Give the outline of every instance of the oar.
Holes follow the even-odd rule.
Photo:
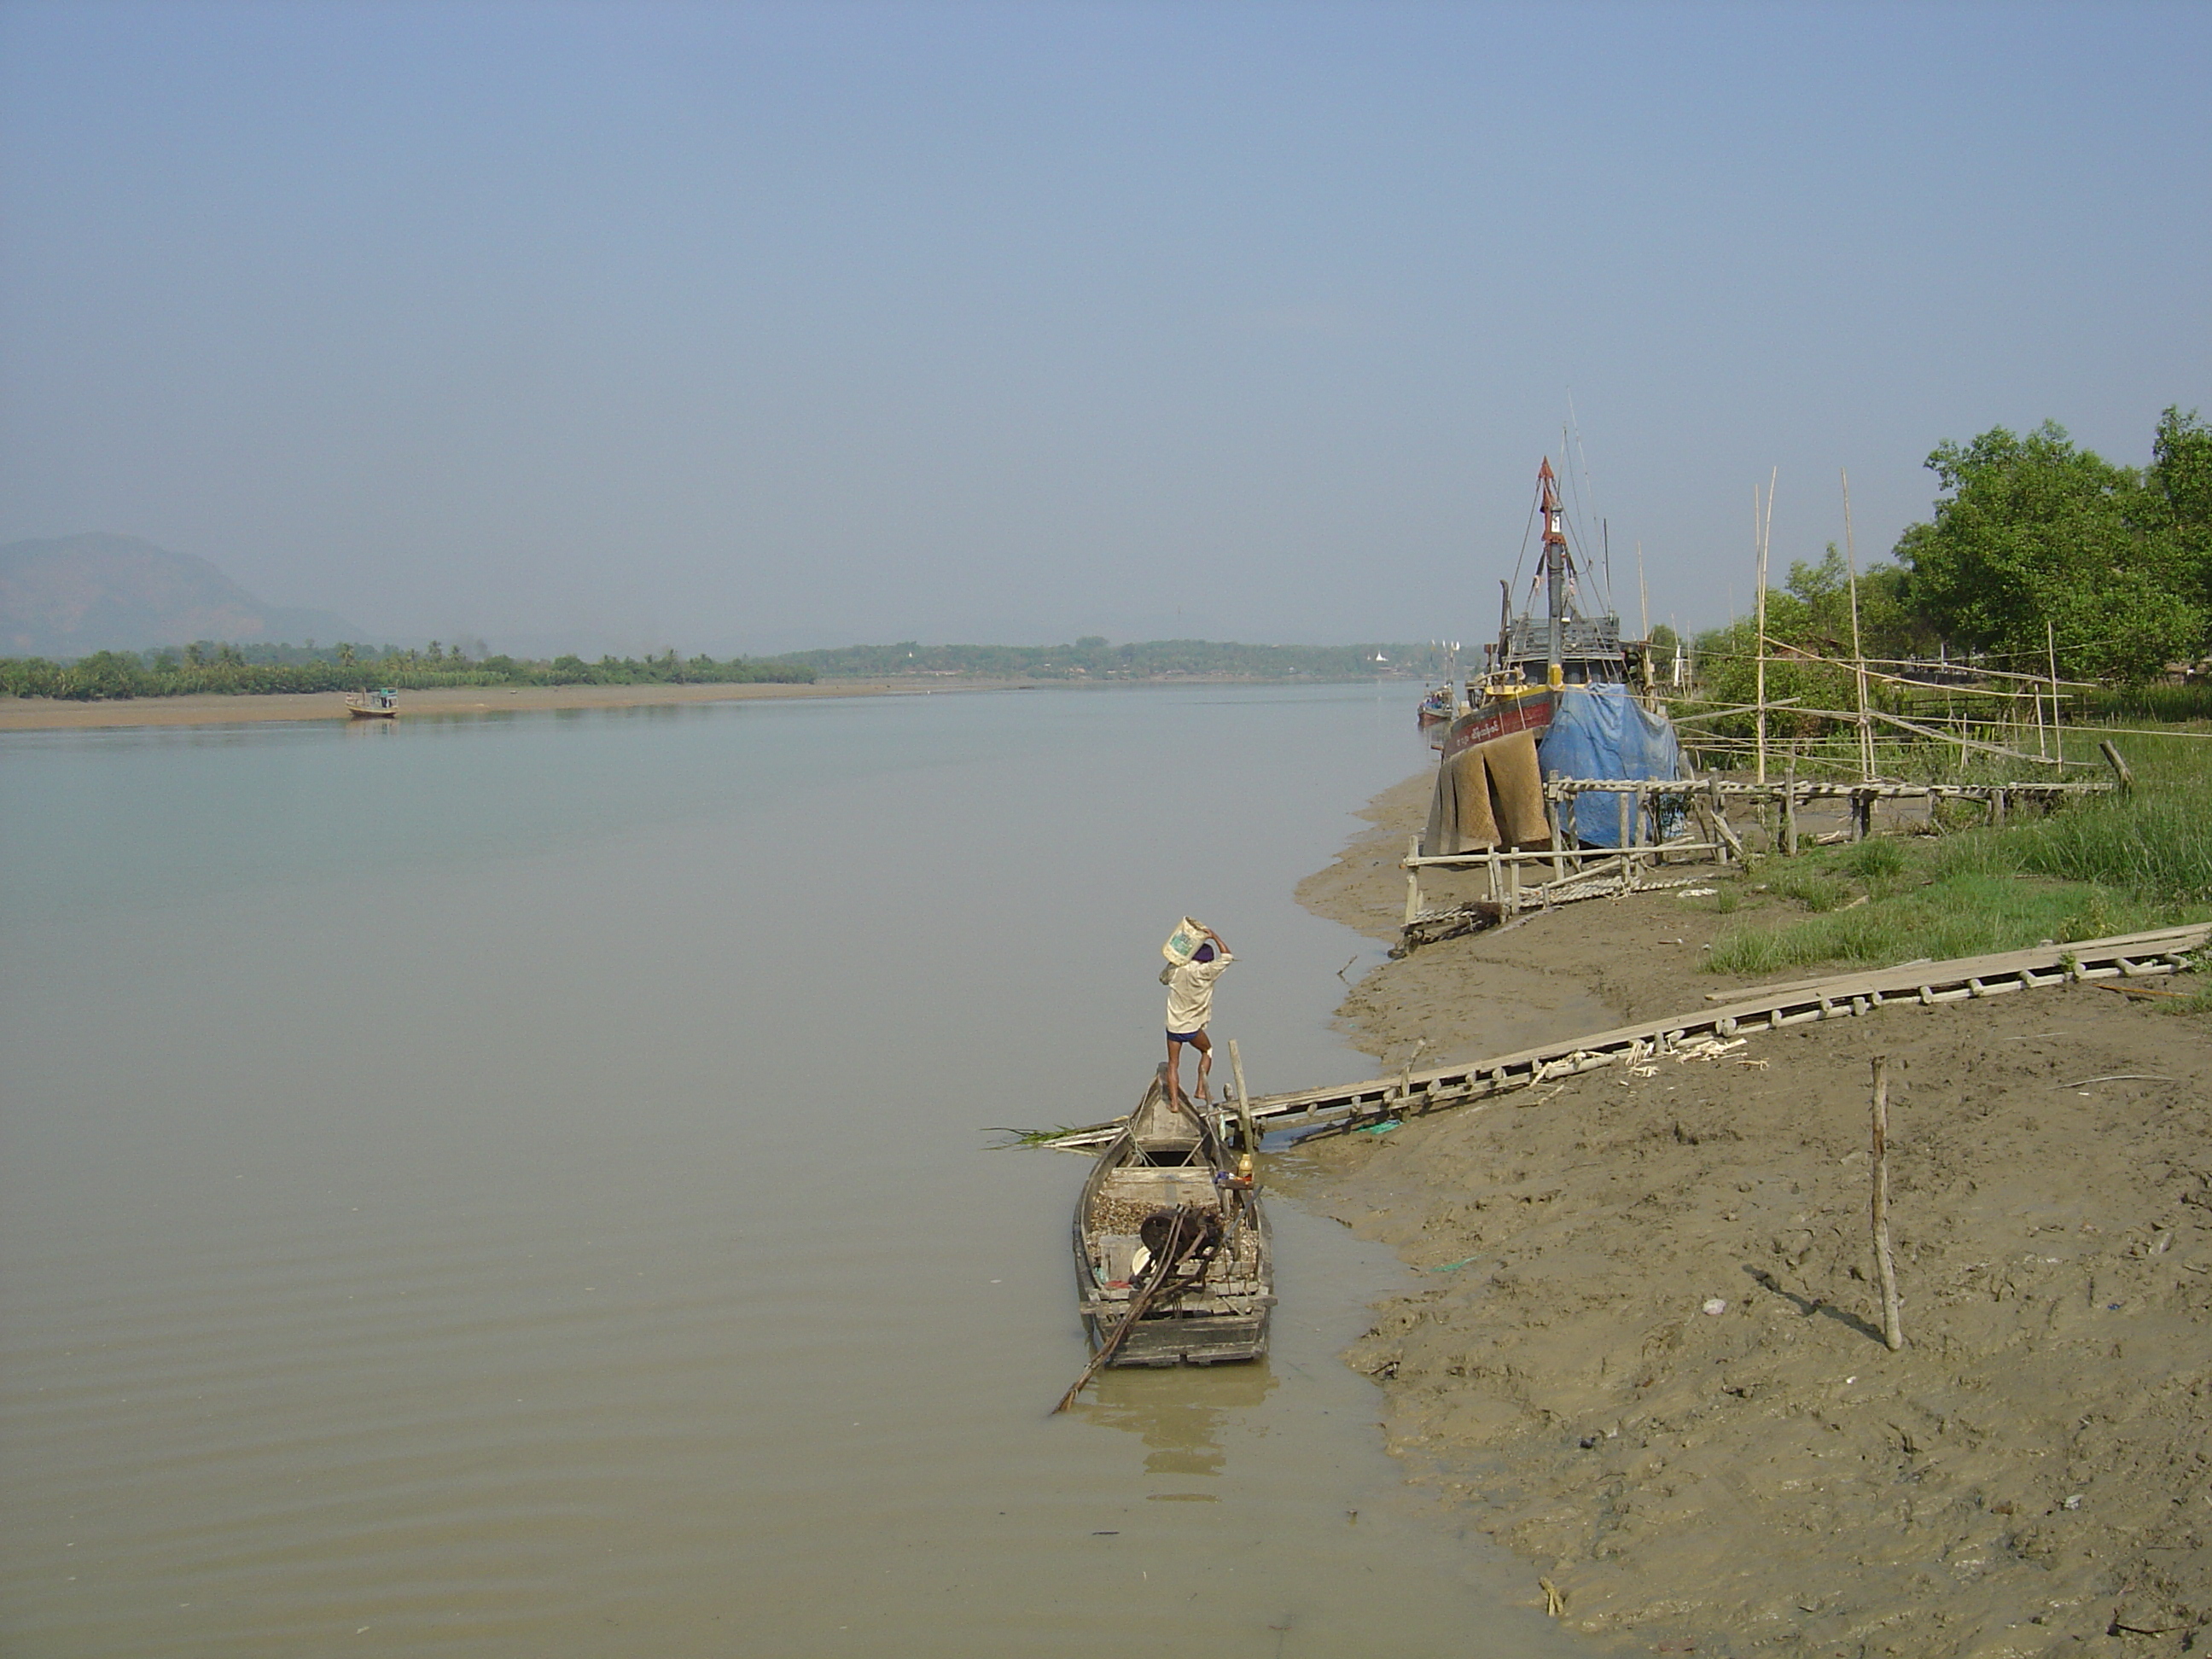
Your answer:
[[[1048,1414],[1057,1414],[1066,1410],[1106,1363],[1170,1279],[1181,1259],[1184,1216],[1178,1208],[1172,1231],[1164,1245],[1153,1279],[1133,1298],[1127,1314]]]

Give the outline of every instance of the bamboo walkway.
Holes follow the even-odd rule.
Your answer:
[[[1759,1033],[1828,1019],[1858,1017],[1900,1002],[1930,1006],[2076,981],[2088,982],[2168,975],[2189,965],[2187,954],[2212,944],[2212,922],[2176,928],[1944,962],[1924,963],[1748,989],[1735,1000],[1706,1011],[1646,1022],[1462,1066],[1417,1071],[1348,1085],[1254,1097],[1249,1109],[1261,1133],[1351,1127],[1495,1098],[1558,1079],[1620,1065],[1634,1066],[1668,1057],[1717,1054]],[[1068,1150],[1090,1150],[1113,1138],[1118,1121],[1066,1133],[1040,1144]]]

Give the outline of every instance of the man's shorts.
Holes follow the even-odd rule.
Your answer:
[[[1191,1043],[1203,1033],[1205,1028],[1201,1027],[1188,1032],[1177,1032],[1170,1030],[1166,1031],[1166,1038],[1170,1043]]]

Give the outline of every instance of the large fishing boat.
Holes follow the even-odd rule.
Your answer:
[[[1543,526],[1540,556],[1528,606],[1514,616],[1510,583],[1502,583],[1501,633],[1495,644],[1485,644],[1485,672],[1467,684],[1468,709],[1453,720],[1441,746],[1447,760],[1469,747],[1525,730],[1540,741],[1554,720],[1563,687],[1626,684],[1630,671],[1617,614],[1585,612],[1580,603],[1586,573],[1570,546],[1554,475],[1546,457],[1537,472],[1538,507]],[[1545,613],[1534,615],[1534,586],[1539,583],[1544,594]]]
[[[1468,702],[1443,734],[1437,784],[1421,848],[1431,855],[1451,856],[1486,847],[1531,851],[1562,839],[1567,848],[1627,846],[1662,834],[1665,823],[1633,822],[1636,797],[1626,792],[1577,792],[1571,804],[1548,804],[1550,780],[1670,779],[1681,775],[1680,744],[1652,692],[1646,643],[1623,641],[1618,616],[1583,607],[1589,570],[1571,548],[1554,474],[1547,458],[1538,471],[1536,508],[1542,525],[1540,556],[1527,607],[1515,616],[1510,583],[1504,584],[1499,639],[1485,646],[1485,671],[1466,683]],[[1545,596],[1543,615],[1534,613],[1535,587]]]

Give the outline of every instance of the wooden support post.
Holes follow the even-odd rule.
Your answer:
[[[1421,907],[1421,897],[1419,867],[1408,867],[1407,900],[1403,926],[1409,927],[1418,919]],[[1419,856],[1420,842],[1417,837],[1410,841],[1407,855],[1409,859]]]
[[[1500,868],[1500,861],[1497,846],[1493,843],[1487,850],[1486,865],[1489,879],[1491,901],[1502,908],[1504,902],[1504,896]]]
[[[1887,1056],[1873,1057],[1871,1225],[1882,1303],[1883,1339],[1887,1348],[1894,1352],[1904,1346],[1899,1300],[1888,1224],[1887,1117]]]
[[[1546,802],[1547,818],[1551,839],[1553,879],[1565,879],[1566,866],[1562,824],[1575,822],[1572,803],[1564,803],[1547,795]],[[1563,804],[1567,807],[1564,814],[1561,810]]]
[[[2133,789],[2134,779],[2131,770],[2116,746],[2109,738],[2099,743],[2100,752],[2114,774],[2119,789],[2124,792]]]
[[[2007,814],[2007,791],[2000,787],[1992,789],[1988,794],[1990,827],[2003,828]]]
[[[1745,848],[1727,822],[1723,800],[1717,778],[1708,782],[1709,811],[1715,833],[1714,838],[1723,846],[1723,863],[1733,860],[1740,864],[1745,857]]]
[[[1784,857],[1796,857],[1799,850],[1799,835],[1796,806],[1796,761],[1793,754],[1784,782],[1781,811],[1780,848]]]
[[[2054,757],[2063,769],[2064,760],[2059,699],[2059,684],[2055,648],[2055,631],[2052,623],[2046,618],[2046,637],[2051,682],[2051,722]]]
[[[1623,791],[1616,794],[1616,816],[1617,845],[1623,857],[1626,857],[1632,844],[1631,819],[1632,797],[1629,792]]]

